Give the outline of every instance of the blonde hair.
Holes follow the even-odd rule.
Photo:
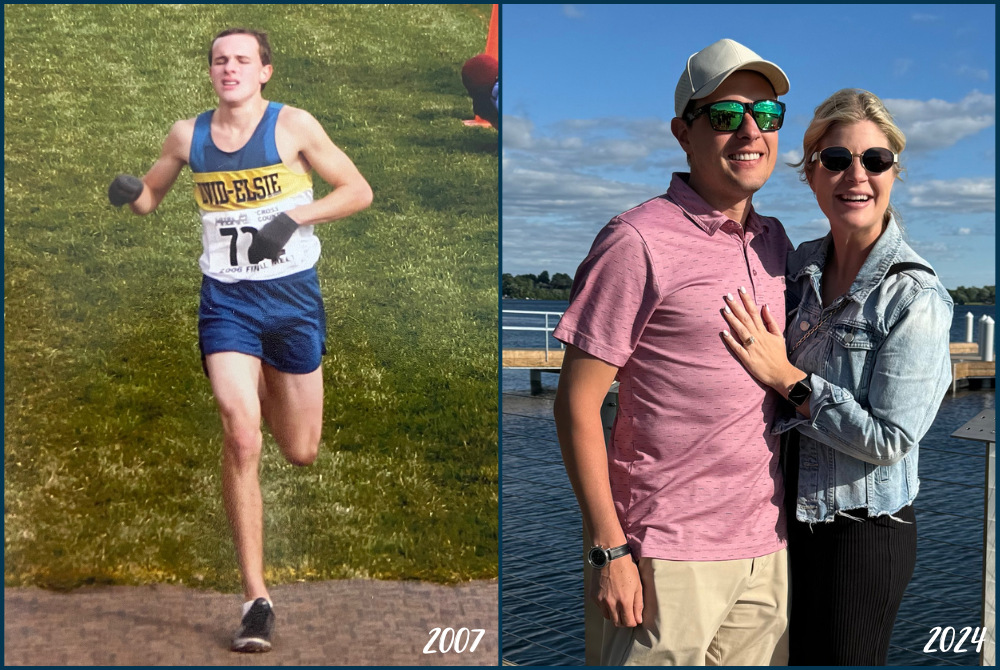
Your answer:
[[[801,181],[808,183],[807,173],[814,169],[817,162],[809,162],[810,157],[818,150],[820,141],[834,126],[851,124],[863,121],[872,121],[886,137],[889,143],[889,149],[899,155],[906,146],[906,137],[895,123],[891,115],[877,96],[863,89],[842,89],[831,95],[814,110],[814,116],[804,135],[803,142],[803,158],[795,163],[787,163],[798,171]],[[890,202],[886,214],[886,222],[890,214],[901,224],[900,216]],[[900,174],[904,169],[898,164],[892,167],[896,179],[902,180]]]

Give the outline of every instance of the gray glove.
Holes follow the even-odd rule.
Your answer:
[[[109,188],[108,195],[111,204],[117,207],[133,202],[142,194],[144,188],[144,184],[139,178],[126,174],[120,174],[114,179]]]
[[[258,230],[257,234],[253,236],[252,242],[248,252],[248,258],[251,264],[255,264],[264,259],[277,260],[284,246],[298,228],[298,224],[285,213],[280,213]]]

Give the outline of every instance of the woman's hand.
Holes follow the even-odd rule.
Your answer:
[[[723,340],[748,371],[760,382],[777,390],[786,398],[790,386],[805,376],[788,362],[784,338],[767,304],[761,311],[744,288],[740,287],[737,299],[731,293],[725,297],[723,315],[731,329],[722,331]]]

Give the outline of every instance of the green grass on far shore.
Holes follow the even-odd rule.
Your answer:
[[[5,549],[5,584],[69,588],[86,583],[177,583],[238,591],[239,575],[220,498],[220,424],[197,347],[200,228],[187,169],[156,213],[141,219],[107,204],[107,186],[117,172],[143,174],[153,164],[173,120],[192,117],[217,104],[206,71],[210,36],[235,24],[269,31],[276,69],[264,97],[309,110],[356,163],[376,193],[373,207],[346,220],[316,227],[324,252],[318,268],[329,317],[324,434],[318,461],[308,469],[289,466],[266,435],[261,477],[265,508],[265,562],[271,583],[359,576],[451,582],[498,575],[497,343],[498,157],[496,132],[460,124],[472,111],[458,75],[463,61],[484,49],[491,5],[381,6],[299,5],[8,5],[5,12]],[[329,191],[318,177],[316,198]]]

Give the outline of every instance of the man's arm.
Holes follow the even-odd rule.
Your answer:
[[[605,548],[617,547],[627,542],[615,510],[611,491],[604,434],[600,414],[602,404],[617,372],[617,368],[571,345],[567,345],[554,406],[554,412],[564,463],[593,542]],[[619,626],[632,627],[642,622],[642,590],[637,567],[633,561],[624,557],[612,561],[600,571],[599,587],[590,594],[602,609],[604,616]]]
[[[333,187],[333,191],[321,199],[290,210],[286,213],[299,225],[310,225],[342,219],[366,208],[371,204],[373,196],[370,186],[347,155],[332,142],[320,123],[310,114],[303,110],[289,107],[282,111],[284,117],[279,121],[287,121],[285,127],[293,130],[298,150],[320,177]]]
[[[280,113],[277,130],[291,137],[296,157],[301,156],[334,190],[323,198],[280,213],[262,227],[255,236],[248,251],[248,258],[252,264],[265,259],[276,260],[282,248],[295,232],[299,225],[312,225],[344,218],[368,207],[373,200],[370,186],[345,153],[335,146],[317,120],[304,110],[285,106]]]
[[[181,120],[173,125],[164,143],[160,156],[149,171],[141,180],[143,187],[138,197],[129,203],[130,208],[136,215],[145,215],[155,210],[175,182],[188,159],[193,134],[194,120]],[[122,177],[119,176],[112,186],[112,190]]]

